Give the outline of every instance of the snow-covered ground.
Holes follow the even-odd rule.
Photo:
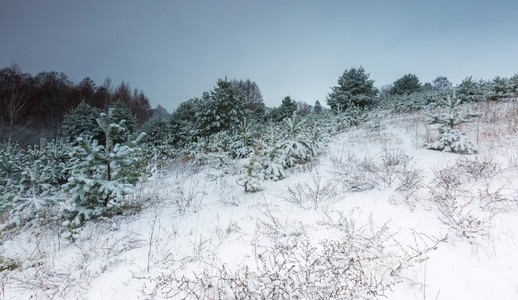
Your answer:
[[[427,150],[422,146],[436,133],[425,122],[423,113],[390,115],[383,119],[379,129],[373,131],[368,125],[352,128],[331,138],[328,149],[315,161],[290,170],[284,180],[264,183],[262,191],[247,194],[236,182],[243,162],[237,161],[220,168],[176,163],[139,185],[134,196],[135,207],[127,207],[128,214],[87,223],[76,243],[69,243],[61,235],[57,221],[44,226],[26,227],[18,231],[4,234],[1,255],[18,261],[21,267],[0,273],[0,298],[6,299],[196,299],[241,298],[247,290],[251,298],[305,299],[321,298],[340,299],[360,298],[413,299],[518,299],[518,111],[516,102],[479,103],[476,108],[485,115],[477,121],[466,125],[461,130],[479,146],[479,154],[466,156]]]

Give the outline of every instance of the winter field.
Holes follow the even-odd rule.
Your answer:
[[[0,299],[410,299],[518,299],[518,99],[496,102],[483,101],[468,105],[483,116],[458,127],[478,148],[478,155],[466,155],[428,150],[424,146],[437,138],[436,126],[426,124],[426,112],[383,114],[374,120],[350,127],[330,137],[327,145],[314,160],[287,169],[285,179],[277,181],[262,181],[260,191],[245,194],[241,181],[247,159],[229,160],[222,164],[195,164],[188,160],[172,160],[149,178],[139,182],[134,191],[124,202],[125,213],[96,219],[85,224],[73,243],[66,239],[60,224],[39,219],[3,232],[0,256],[17,262],[18,267],[0,272]]]

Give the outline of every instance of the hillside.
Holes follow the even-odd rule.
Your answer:
[[[411,299],[518,299],[518,103],[515,99],[501,102],[480,102],[472,105],[472,109],[483,114],[476,121],[462,125],[459,129],[478,146],[478,155],[465,155],[427,150],[423,145],[437,137],[436,128],[426,124],[426,112],[379,115],[378,119],[352,127],[330,137],[327,148],[313,161],[288,169],[285,180],[265,181],[258,192],[246,194],[238,183],[246,160],[235,160],[223,165],[196,165],[184,160],[171,161],[162,169],[140,183],[127,202],[124,213],[87,222],[74,243],[67,241],[57,221],[37,220],[23,227],[4,232],[0,255],[18,263],[17,268],[0,272],[0,297],[4,299],[242,299]]]

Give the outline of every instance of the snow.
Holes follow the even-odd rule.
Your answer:
[[[246,193],[237,181],[243,176],[245,160],[236,160],[223,167],[176,164],[139,184],[131,198],[144,209],[130,214],[87,222],[74,244],[67,242],[53,222],[41,227],[31,226],[3,233],[0,255],[21,262],[21,268],[0,272],[0,298],[5,299],[173,299],[183,296],[178,288],[196,288],[203,278],[206,299],[216,298],[217,287],[224,287],[222,275],[236,274],[263,288],[256,296],[284,280],[294,280],[295,286],[304,282],[300,272],[311,271],[310,267],[294,264],[292,269],[283,269],[271,261],[274,253],[291,246],[291,256],[283,257],[288,265],[300,257],[304,241],[309,241],[317,256],[325,254],[326,242],[341,243],[347,235],[351,244],[340,244],[359,252],[349,258],[373,256],[371,260],[362,262],[363,267],[388,284],[380,296],[370,295],[361,287],[351,296],[369,299],[518,299],[518,211],[515,205],[518,195],[517,131],[505,130],[506,124],[470,124],[462,130],[473,141],[478,141],[479,154],[470,156],[426,150],[427,131],[424,113],[390,115],[379,122],[379,131],[374,131],[366,125],[351,128],[335,136],[317,160],[286,170],[285,179],[277,181],[263,181],[259,192]],[[446,193],[436,182],[438,171],[452,166],[465,189],[454,189],[452,194],[459,205],[468,205],[472,216],[485,220],[470,239],[457,228],[440,220],[441,210],[431,195]],[[355,192],[344,184],[344,173],[337,172],[337,161],[346,161],[352,157],[358,162],[369,162],[373,172],[362,174],[373,186]],[[460,159],[471,160],[499,165],[495,177],[475,179],[454,168]],[[485,198],[479,195],[486,188],[492,194],[506,200],[504,209],[487,211],[476,202]],[[397,190],[408,170],[418,170],[423,186],[408,190]],[[387,154],[405,154],[410,160],[409,165],[397,165],[392,170],[383,164],[382,157]],[[325,283],[332,283],[332,275],[322,279],[319,274],[331,274],[327,264],[314,262],[322,273],[313,272],[309,281],[319,278]],[[260,274],[269,266],[283,276],[268,283]],[[333,262],[341,261],[345,252],[328,256]],[[489,133],[495,125],[504,133],[494,136]],[[451,217],[466,217],[467,211]],[[256,276],[246,275],[245,266]],[[233,295],[228,286],[226,295]],[[304,296],[303,288],[296,292]]]

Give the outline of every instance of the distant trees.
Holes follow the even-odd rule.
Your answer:
[[[438,76],[432,83],[432,87],[434,91],[440,92],[444,92],[450,90],[452,87],[452,83],[444,76]]]
[[[456,93],[459,98],[464,102],[469,101],[478,101],[484,98],[484,96],[486,93],[484,90],[484,83],[482,80],[478,81],[474,80],[471,76],[467,76],[456,88]]]
[[[320,102],[318,101],[320,100],[316,100],[314,107],[314,113],[317,114],[321,114],[323,110],[323,108]]]
[[[373,104],[379,91],[374,86],[374,80],[369,79],[369,74],[365,73],[363,66],[358,68],[352,68],[344,71],[343,75],[338,79],[338,85],[331,88],[332,89],[327,98],[327,104],[335,111],[341,111],[353,106],[365,107]]]
[[[213,89],[208,92],[204,92],[201,97],[193,98],[181,103],[178,107],[171,115],[168,122],[170,130],[169,134],[170,142],[178,146],[182,146],[195,141],[199,138],[206,137],[220,132],[237,130],[243,123],[252,120],[263,120],[266,109],[261,92],[257,84],[250,80],[234,80],[230,81],[226,79],[219,79]]]
[[[9,143],[12,141],[15,134],[15,126],[24,115],[28,108],[27,104],[30,94],[30,92],[27,87],[29,84],[29,80],[27,74],[23,74],[15,65],[0,71],[0,107],[2,108],[0,111],[0,135],[6,134]]]
[[[124,82],[113,91],[109,77],[100,87],[88,76],[77,84],[70,81],[66,74],[53,71],[46,71],[33,75],[21,72],[18,66],[14,65],[7,68],[0,69],[0,141],[6,141],[14,138],[20,145],[28,145],[37,143],[40,138],[55,137],[60,131],[63,118],[71,109],[76,107],[82,102],[94,107],[105,110],[118,100],[137,117],[139,125],[150,117],[150,108],[149,101],[142,91],[136,90],[131,91],[129,85]]]

